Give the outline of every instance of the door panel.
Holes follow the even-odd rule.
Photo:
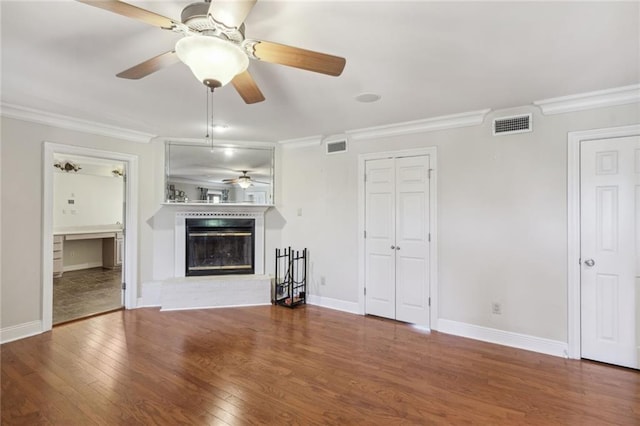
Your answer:
[[[640,228],[639,209],[640,167],[638,163],[640,148],[640,136],[581,142],[581,325],[582,357],[638,369],[638,321],[636,300],[638,291],[637,284],[639,272],[638,245]]]
[[[395,318],[395,288],[392,284],[395,279],[395,250],[390,247],[394,246],[395,236],[395,211],[394,207],[395,199],[394,188],[395,184],[394,163],[393,159],[367,161],[365,169],[367,178],[366,183],[366,205],[365,228],[367,233],[365,241],[365,281],[366,285],[365,308],[365,313],[390,318]]]
[[[418,324],[428,325],[429,311],[428,301],[429,293],[429,270],[428,266],[429,252],[429,180],[428,176],[429,164],[429,156],[419,156],[396,159],[396,266],[396,319],[402,321]]]

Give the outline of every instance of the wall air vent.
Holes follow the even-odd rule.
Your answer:
[[[337,140],[329,142],[326,142],[326,153],[329,154],[335,154],[345,152],[347,151],[347,143],[346,139],[341,139],[343,140]]]
[[[523,115],[495,118],[493,121],[493,135],[501,135],[521,133],[532,131],[532,114],[523,114]]]

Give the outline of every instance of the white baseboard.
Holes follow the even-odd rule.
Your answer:
[[[307,303],[331,309],[342,311],[350,313],[359,314],[359,306],[357,302],[352,302],[320,296],[309,294],[307,297]]]
[[[102,267],[102,262],[90,262],[86,263],[82,263],[80,264],[68,265],[63,267],[63,272],[81,270],[93,268]]]
[[[17,340],[39,334],[43,333],[42,326],[42,321],[38,320],[34,321],[4,328],[0,329],[0,344],[2,344]]]
[[[568,353],[568,344],[565,342],[558,341],[527,335],[485,327],[444,319],[438,319],[438,331],[449,334],[502,345],[531,351],[566,358]]]
[[[138,298],[136,308],[146,307],[161,307],[161,302],[162,282],[156,281],[142,283],[141,290],[141,297]]]

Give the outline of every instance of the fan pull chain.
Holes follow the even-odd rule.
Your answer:
[[[211,120],[209,132],[211,136],[210,139],[211,147],[211,151],[212,153],[214,149],[213,144],[213,139],[214,123],[213,102],[213,95],[214,91],[212,87],[209,94],[210,102]]]

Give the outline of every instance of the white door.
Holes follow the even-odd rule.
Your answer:
[[[372,160],[366,162],[365,200],[365,284],[366,292],[365,301],[366,313],[417,324],[428,324],[429,312],[429,155],[403,158]]]
[[[367,160],[365,170],[366,176],[365,227],[366,231],[365,246],[365,284],[366,292],[365,299],[366,313],[388,318],[395,318],[395,267],[395,170],[394,159]]]
[[[640,236],[640,136],[589,141],[581,142],[581,357],[633,368],[639,368],[639,331],[637,309],[640,292],[640,259],[639,254]]]
[[[429,179],[429,156],[424,156],[416,157],[400,158],[396,160],[396,237],[395,241],[396,251],[396,319],[402,321],[418,324],[428,324],[429,304]]]

